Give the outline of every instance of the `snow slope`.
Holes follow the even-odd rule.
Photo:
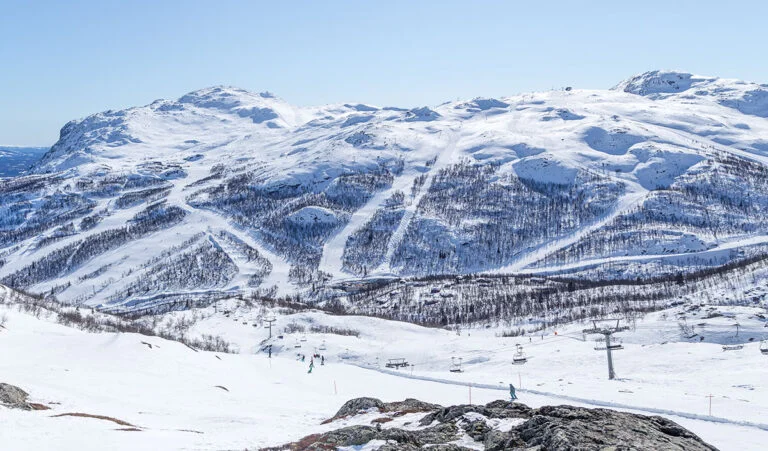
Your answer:
[[[173,100],[159,100],[147,106],[99,113],[64,125],[60,139],[29,174],[0,182],[0,280],[15,287],[50,293],[67,302],[137,308],[191,301],[200,302],[233,293],[298,294],[331,281],[386,275],[413,276],[486,272],[566,272],[587,260],[599,268],[614,258],[635,258],[636,268],[624,275],[634,279],[645,267],[660,274],[695,271],[722,244],[762,239],[768,234],[768,110],[766,85],[656,70],[630,78],[611,90],[546,91],[496,99],[475,99],[410,110],[354,104],[296,107],[269,93],[251,93],[234,87],[208,87]],[[203,245],[222,233],[233,235],[246,246]],[[229,269],[214,276],[209,265],[218,260]],[[738,257],[738,252],[717,263],[722,265]],[[188,255],[201,252],[195,262]]]
[[[768,425],[763,421],[768,407],[763,370],[766,360],[747,339],[763,334],[764,321],[755,317],[756,308],[718,308],[722,315],[708,320],[705,343],[681,340],[675,317],[688,307],[656,313],[638,321],[634,330],[623,333],[625,349],[614,354],[619,380],[606,381],[604,352],[593,351],[591,341],[581,342],[580,324],[545,332],[528,343],[526,338],[499,338],[500,328],[472,328],[456,332],[362,317],[339,317],[309,312],[278,316],[276,333],[284,336],[265,343],[267,329],[250,325],[264,310],[230,300],[202,310],[168,313],[162,321],[198,317],[187,333],[193,335],[216,331],[240,346],[241,354],[198,352],[176,342],[129,333],[86,333],[51,322],[45,314],[37,318],[8,305],[0,305],[0,317],[5,318],[0,334],[2,381],[20,386],[31,394],[31,401],[48,405],[52,410],[27,412],[0,408],[1,441],[11,449],[130,449],[248,449],[281,444],[340,425],[320,425],[351,397],[372,396],[391,401],[412,397],[446,405],[470,402],[481,403],[505,397],[509,382],[516,384],[521,401],[532,406],[562,403],[591,406],[606,406],[639,413],[663,415],[675,420],[722,450],[760,450],[768,436]],[[306,342],[281,330],[292,323],[360,330],[360,337],[308,332]],[[326,362],[307,374],[307,363],[295,360],[297,351],[308,355],[325,343]],[[732,342],[734,320],[741,322],[741,340],[748,342],[742,351],[722,351],[717,341]],[[129,432],[109,421],[79,416],[55,416],[68,413],[102,415],[124,421],[141,430]],[[387,358],[403,357],[416,366],[393,372],[379,367]],[[514,343],[522,342],[530,359],[524,366],[510,364]],[[451,357],[463,357],[463,373],[448,373]],[[262,347],[272,342],[274,354],[270,360]],[[713,393],[711,417],[708,412],[708,394]]]

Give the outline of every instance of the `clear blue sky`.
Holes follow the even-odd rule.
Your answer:
[[[305,105],[351,101],[402,106],[432,105],[459,97],[498,96],[569,85],[585,88],[607,88],[633,74],[657,68],[682,69],[693,73],[768,82],[767,31],[768,1],[544,1],[308,1],[304,2],[212,1],[28,1],[0,0],[0,145],[51,145],[65,121],[99,111],[146,104],[158,98],[176,98],[191,90],[217,84],[233,85],[256,91],[270,90],[293,104]]]

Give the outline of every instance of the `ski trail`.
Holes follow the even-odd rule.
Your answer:
[[[396,191],[406,192],[420,173],[413,170],[396,178],[389,189],[378,192],[362,207],[354,212],[347,225],[324,245],[322,258],[318,269],[331,275],[336,279],[350,276],[350,274],[343,271],[343,254],[348,238],[367,223],[373,216]]]
[[[167,199],[186,211],[188,215],[185,221],[185,226],[196,223],[197,228],[212,235],[217,230],[227,231],[249,246],[257,250],[259,254],[270,262],[272,269],[262,282],[261,286],[266,288],[277,287],[279,294],[285,294],[293,287],[289,280],[289,273],[290,265],[285,259],[271,251],[249,233],[220,215],[205,209],[192,207],[186,201],[185,191],[188,186],[208,175],[207,169],[200,167],[191,167],[189,178],[174,181],[174,185]],[[243,266],[237,261],[238,257],[232,253],[225,250],[237,265],[240,273],[237,277],[242,276],[242,269],[249,269],[247,263]],[[222,245],[221,240],[216,240],[217,244]]]
[[[607,263],[630,262],[635,261],[664,260],[687,259],[692,257],[705,258],[716,258],[718,253],[729,253],[733,250],[745,247],[768,243],[768,235],[760,235],[743,239],[739,239],[724,243],[713,248],[696,252],[678,253],[670,254],[624,255],[600,258],[596,258],[558,265],[539,268],[522,269],[519,273],[528,274],[555,274],[561,271],[568,271],[576,269],[585,269]]]
[[[638,185],[633,184],[633,190],[620,198],[614,209],[595,222],[586,227],[582,227],[572,234],[565,237],[544,243],[530,252],[526,253],[513,263],[509,265],[489,271],[487,273],[511,273],[520,272],[526,267],[536,262],[541,260],[555,252],[577,242],[594,231],[599,229],[612,221],[620,215],[630,210],[641,202],[647,194],[647,190],[643,189]]]
[[[203,229],[207,230],[209,233],[216,229],[227,231],[251,247],[257,250],[261,256],[268,260],[272,264],[272,269],[262,282],[261,286],[268,288],[274,286],[278,287],[278,293],[282,293],[287,292],[291,285],[289,281],[289,274],[290,264],[283,258],[265,248],[262,244],[252,237],[250,233],[246,233],[224,218],[214,213],[201,209],[189,208],[187,205],[187,211],[193,216],[197,217]],[[237,259],[228,252],[231,258]]]
[[[738,420],[734,420],[726,418],[658,408],[632,405],[622,403],[578,397],[536,390],[519,388],[515,390],[520,393],[525,393],[589,405],[593,406],[627,410],[649,414],[671,416],[694,420],[748,427],[768,431],[768,424]],[[355,366],[385,374],[411,379],[451,385],[468,386],[475,388],[509,392],[507,386],[459,381],[426,376],[409,374],[395,370],[391,370],[351,363]]]
[[[261,266],[257,260],[250,260],[247,255],[242,252],[237,246],[233,244],[227,239],[223,239],[216,235],[210,234],[207,239],[229,256],[238,268],[238,273],[228,285],[226,289],[247,289],[250,278],[260,270]]]
[[[391,261],[394,253],[400,245],[422,199],[430,189],[432,183],[435,175],[454,161],[457,145],[457,137],[454,129],[450,129],[448,133],[448,138],[447,147],[438,153],[437,159],[428,172],[426,172],[427,178],[418,193],[405,208],[405,212],[396,229],[391,236],[383,262],[374,272],[387,274],[392,272],[391,267]]]

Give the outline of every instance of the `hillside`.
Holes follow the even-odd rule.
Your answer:
[[[215,87],[121,111],[107,111],[65,124],[59,140],[27,175],[1,180],[0,189],[0,282],[10,286],[53,295],[64,301],[127,310],[157,305],[207,302],[236,293],[307,294],[322,286],[362,277],[425,276],[478,273],[565,274],[591,280],[660,277],[718,267],[765,254],[768,242],[768,86],[676,72],[654,71],[630,78],[610,90],[567,89],[494,99],[482,98],[411,109],[353,104],[298,108],[269,93],[252,93],[237,88]]]
[[[46,304],[42,307],[0,285],[0,347],[5,351],[0,362],[1,382],[24,389],[36,410],[16,410],[0,404],[0,441],[10,449],[60,449],[101,450],[107,442],[112,449],[257,449],[293,442],[305,436],[356,426],[423,430],[419,423],[426,412],[391,415],[392,421],[384,423],[375,408],[361,415],[330,419],[350,398],[373,397],[389,402],[412,398],[445,406],[457,406],[458,417],[438,417],[439,422],[458,419],[461,446],[483,450],[483,437],[489,441],[488,428],[462,427],[480,420],[504,433],[516,426],[482,410],[487,402],[507,399],[509,383],[515,385],[521,403],[533,407],[566,405],[665,417],[650,421],[672,432],[675,422],[722,450],[762,450],[768,437],[765,360],[752,338],[764,334],[765,311],[757,308],[704,306],[690,303],[638,318],[629,331],[623,332],[624,349],[613,352],[618,379],[607,380],[605,351],[593,349],[600,343],[582,339],[584,323],[544,329],[523,337],[504,336],[507,326],[464,328],[457,332],[374,318],[330,315],[305,309],[300,311],[231,299],[210,307],[141,318],[134,323],[87,309]],[[222,335],[235,353],[209,351],[147,333],[148,326],[182,335],[192,344],[212,332]],[[593,424],[610,425],[610,431],[592,431],[583,440],[608,440],[636,432],[638,428],[603,420]],[[677,325],[684,316],[705,340],[686,338]],[[523,365],[511,365],[517,342],[523,345],[529,361]],[[384,367],[387,360],[404,357],[410,366],[396,370]],[[324,360],[307,373],[311,353],[322,353]],[[269,315],[276,319],[271,340],[263,319]],[[741,350],[723,351],[720,343],[744,343]],[[109,324],[120,323],[143,333],[120,331]],[[552,416],[565,408],[543,409],[537,415]],[[585,414],[584,409],[571,408],[571,420]],[[449,372],[460,357],[462,373]],[[551,431],[563,427],[550,417]],[[734,335],[734,322],[742,324],[738,337]],[[266,349],[272,344],[271,359]]]

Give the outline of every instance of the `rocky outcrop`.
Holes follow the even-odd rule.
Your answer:
[[[28,393],[16,386],[4,383],[0,383],[0,405],[10,408],[25,410],[34,410],[33,406],[29,403],[27,403]]]
[[[403,401],[385,403],[378,399],[366,397],[362,397],[347,401],[332,418],[326,421],[326,423],[342,418],[372,411],[376,411],[384,413],[389,412],[397,412],[403,414],[407,413],[426,412],[431,412],[437,409],[442,409],[442,406],[436,404],[428,403],[412,398],[408,398]]]
[[[533,409],[523,404],[500,400],[483,405],[460,405],[444,407],[411,399],[394,403],[386,403],[374,398],[359,398],[348,401],[329,422],[373,411],[388,414],[387,418],[395,418],[407,413],[428,412],[417,424],[405,423],[398,427],[387,427],[388,422],[374,421],[376,426],[360,425],[344,427],[333,431],[309,436],[297,442],[274,448],[274,450],[324,450],[347,446],[359,446],[368,444],[375,440],[380,451],[429,449],[449,451],[470,449],[459,445],[474,442],[474,446],[489,450],[550,451],[612,451],[654,450],[717,451],[714,447],[706,443],[694,434],[670,420],[656,416],[646,416],[604,409],[592,409],[563,405]]]
[[[427,415],[420,421],[420,425],[428,425],[436,421],[443,423],[457,420],[468,413],[476,413],[488,418],[530,418],[532,415],[532,409],[523,404],[501,400],[497,400],[485,405],[460,405],[442,408]]]
[[[711,451],[717,449],[702,441],[699,437],[669,419],[657,416],[646,416],[604,409],[591,409],[569,406],[546,406],[535,410],[532,418],[510,432],[510,440],[514,443],[524,442],[526,446],[555,451],[578,449],[591,450],[602,450],[614,445],[617,449],[636,450],[662,450]],[[494,449],[510,449],[506,446]]]

